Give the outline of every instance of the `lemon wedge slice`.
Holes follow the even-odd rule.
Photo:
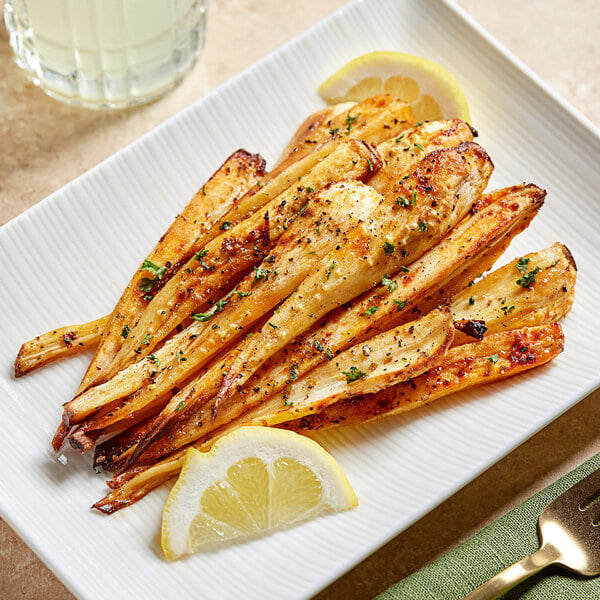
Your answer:
[[[409,54],[389,51],[376,51],[358,57],[346,64],[326,80],[318,89],[320,95],[327,103],[358,102],[377,94],[389,93],[400,98],[410,104],[416,121],[429,121],[454,118],[470,121],[469,109],[464,94],[454,77],[442,67],[432,61]]]
[[[327,512],[344,510],[357,506],[357,498],[345,475],[333,457],[314,441],[293,432],[263,427],[247,426],[238,429],[218,440],[209,452],[200,452],[192,448],[187,451],[180,476],[169,495],[163,513],[161,544],[165,557],[172,560],[219,542],[256,536],[264,532],[289,526]]]

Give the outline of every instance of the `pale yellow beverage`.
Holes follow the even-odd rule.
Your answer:
[[[28,71],[32,79],[50,94],[70,102],[95,107],[120,107],[148,101],[163,94],[177,83],[193,64],[204,43],[205,0],[5,0],[5,19],[18,64]]]

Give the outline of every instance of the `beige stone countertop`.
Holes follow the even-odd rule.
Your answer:
[[[186,80],[176,89],[151,105],[119,112],[98,112],[67,106],[48,97],[26,79],[12,60],[6,32],[0,27],[0,221],[3,224],[195,100],[344,4],[344,0],[306,0],[296,3],[273,0],[211,0],[209,6],[209,25],[205,53]],[[354,600],[370,598],[440,555],[593,454],[600,451],[600,390],[589,396],[318,595],[319,600]],[[458,4],[594,123],[600,126],[600,4],[595,0],[457,0]],[[0,596],[4,600],[72,600],[72,596],[4,522],[0,521]]]

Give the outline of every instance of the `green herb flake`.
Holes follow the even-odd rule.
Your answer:
[[[515,282],[519,285],[524,288],[529,288],[536,283],[536,275],[542,270],[539,266],[526,273],[520,278]]]
[[[402,196],[399,196],[395,201],[396,204],[401,207],[409,207],[410,205],[410,201],[406,198]]]
[[[151,290],[154,285],[163,278],[167,270],[166,266],[159,266],[150,261],[146,259],[142,264],[141,271],[148,271],[156,277],[152,278],[142,278],[139,285],[139,289],[146,292]]]
[[[406,273],[410,272],[410,270],[409,268],[405,266],[401,266],[400,269],[400,271]]]
[[[345,133],[348,134],[350,133],[352,126],[358,119],[360,117],[360,113],[353,117],[348,113],[346,117],[347,128]]]
[[[470,297],[468,302],[470,306],[473,306],[475,304],[475,300],[473,296]]]
[[[155,365],[156,365],[157,369],[160,368],[160,360],[153,354],[150,355],[145,358]]]
[[[396,290],[398,286],[397,283],[390,278],[389,275],[385,274],[382,279],[381,284],[382,282],[382,285],[386,286],[388,290],[390,293]]]
[[[335,261],[332,261],[331,265],[327,268],[326,273],[326,280],[328,280],[336,265]]]
[[[370,306],[364,313],[365,316],[370,316],[372,315],[379,310],[379,307],[374,305]]]
[[[424,151],[424,147],[419,143],[413,143],[415,144],[413,145],[422,151]]]
[[[269,322],[268,325],[275,329],[280,329],[280,327],[271,322]]]
[[[527,270],[528,264],[530,261],[530,259],[526,257],[522,257],[518,259],[516,264],[516,268],[521,274],[525,274]]]
[[[426,233],[428,226],[426,221],[420,221],[418,225],[418,230]]]
[[[403,138],[404,138],[404,134],[399,135],[395,140],[395,143],[400,143]]]
[[[130,327],[126,324],[125,324],[122,330],[121,335],[126,340],[129,335],[130,331]]]
[[[334,352],[329,348],[326,349],[325,355],[328,360],[332,360],[335,356]]]
[[[175,354],[177,363],[181,363],[182,357],[182,353],[180,349],[177,349]]]
[[[346,378],[346,383],[351,383],[359,380],[367,376],[367,374],[356,367],[352,365],[348,371],[342,371],[342,373]]]
[[[252,283],[253,288],[260,280],[268,281],[270,273],[268,270],[254,266],[254,277]]]
[[[231,221],[224,221],[220,226],[220,230],[226,231],[227,230],[231,229],[232,225],[233,225]]]
[[[488,357],[488,361],[489,361],[494,364],[496,364],[497,363],[499,358],[497,353],[494,353],[494,354]]]
[[[384,242],[383,247],[384,253],[389,256],[395,252],[395,245],[392,243],[388,242]]]
[[[180,401],[175,410],[176,413],[180,412],[185,406],[185,401]]]
[[[411,197],[411,202],[410,202],[413,207],[416,203],[417,196],[417,192],[418,191],[414,190]]]
[[[294,363],[289,366],[290,380],[293,382],[297,380],[298,378],[298,363]]]
[[[148,333],[147,333],[143,339],[142,341],[142,345],[147,346],[149,345],[150,341],[153,337],[153,335]]]
[[[393,300],[394,304],[398,305],[397,306],[397,312],[399,312],[406,307],[408,301],[407,299],[405,300]]]
[[[314,188],[310,187],[311,186],[306,186],[305,189],[306,192],[310,194],[314,193]]]
[[[191,318],[196,321],[201,322],[205,322],[209,321],[213,317],[213,313],[196,313],[191,315]]]

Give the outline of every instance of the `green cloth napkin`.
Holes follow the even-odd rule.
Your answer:
[[[378,596],[376,600],[459,600],[497,573],[527,555],[535,551],[539,546],[537,523],[539,515],[549,503],[570,487],[600,467],[600,453],[503,516],[460,545],[427,566],[393,586]],[[591,579],[579,577],[557,567],[550,567],[520,584],[504,595],[502,600],[591,600],[600,599],[600,577]]]

